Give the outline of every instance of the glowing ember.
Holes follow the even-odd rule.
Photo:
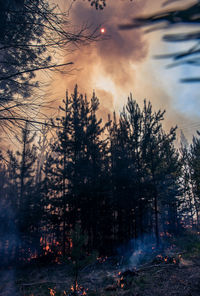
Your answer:
[[[107,258],[108,259],[107,255],[106,257],[97,257],[96,259],[99,263],[103,263],[106,262]]]
[[[76,291],[76,295],[82,295],[80,296],[84,295],[87,295],[86,291],[89,289],[87,289],[85,290],[81,285],[80,287],[76,281],[75,288],[73,284],[71,287],[71,292],[74,294]],[[64,295],[66,295],[65,293]]]
[[[51,248],[47,245],[45,248],[46,251],[49,251],[50,249]]]
[[[74,290],[78,291],[79,287],[78,288],[78,283],[76,281],[75,289],[73,284],[71,287],[71,291],[74,292],[76,291]]]
[[[122,288],[124,288],[124,284],[122,282],[121,287]]]
[[[100,30],[101,34],[104,34],[106,32],[105,28],[101,28]]]
[[[73,245],[72,239],[70,237],[69,241],[70,249],[72,249]]]
[[[50,292],[50,296],[55,296],[56,293],[53,289],[49,288]]]
[[[159,255],[156,256],[157,260],[159,260],[159,262],[171,263],[175,264],[179,263],[180,258],[180,254],[178,257],[179,258],[169,257],[167,256],[163,257],[163,256],[159,254]]]

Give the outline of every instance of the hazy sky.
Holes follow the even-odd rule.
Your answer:
[[[167,109],[165,127],[168,128],[177,124],[183,130],[187,137],[191,137],[200,126],[200,115],[199,84],[184,84],[179,82],[179,79],[195,73],[198,69],[187,67],[179,67],[171,69],[166,69],[166,65],[171,61],[154,59],[152,55],[171,52],[186,48],[187,44],[172,44],[161,42],[163,31],[158,31],[149,34],[145,34],[140,30],[122,31],[118,30],[118,25],[127,22],[136,15],[146,14],[160,10],[163,0],[134,0],[131,2],[128,0],[108,0],[108,6],[102,11],[97,11],[89,5],[88,1],[76,0],[73,4],[70,11],[70,15],[73,24],[78,25],[85,23],[92,24],[94,27],[100,25],[105,28],[110,39],[94,43],[89,46],[81,47],[70,55],[67,55],[66,60],[72,60],[75,64],[76,70],[70,75],[64,75],[56,74],[53,78],[54,82],[51,85],[51,92],[53,97],[58,99],[64,96],[66,88],[71,92],[75,84],[78,84],[80,92],[87,93],[90,97],[94,89],[99,98],[101,105],[101,116],[106,118],[108,113],[114,110],[120,111],[125,103],[130,91],[141,106],[144,98],[152,102],[154,109]],[[62,8],[67,9],[72,1],[64,0],[57,0],[57,2]],[[192,1],[184,1],[186,4]]]

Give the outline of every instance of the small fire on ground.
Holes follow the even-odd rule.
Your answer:
[[[55,290],[54,290],[51,288],[49,288],[50,296],[55,296],[56,294]]]
[[[87,292],[85,292],[89,290],[88,289],[84,289],[81,285],[80,287],[76,281],[76,284],[71,286],[71,290],[72,294],[69,295],[73,295],[76,291],[76,295],[82,295],[80,296],[84,295],[87,295]]]
[[[119,278],[117,279],[117,283],[118,287],[122,288],[123,290],[124,286],[124,278],[121,272],[118,273]]]
[[[109,258],[107,256],[105,257],[98,257],[95,259],[99,262],[97,263],[102,263],[107,262],[105,261]]]
[[[75,287],[74,285],[71,286],[70,291],[70,293],[68,290],[68,292],[64,290],[61,295],[59,292],[59,295],[66,296],[80,295],[81,296],[87,295],[87,293],[88,289],[84,289],[81,285],[80,287],[76,281]],[[49,291],[49,295],[52,296],[57,296],[56,291],[55,289],[49,288],[48,287]]]
[[[154,261],[158,262],[162,262],[174,264],[178,264],[181,258],[181,255],[178,255],[178,258],[173,257],[169,256],[163,256],[160,254],[156,256],[156,260]]]

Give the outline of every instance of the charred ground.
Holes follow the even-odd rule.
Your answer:
[[[77,291],[75,294],[73,289],[74,281],[74,277],[72,267],[68,262],[43,266],[34,265],[21,268],[15,271],[11,270],[4,273],[4,278],[1,278],[0,290],[2,295],[10,295],[12,294],[4,294],[6,286],[7,292],[12,291],[13,295],[25,296],[37,296],[41,295],[60,296],[68,295],[109,296],[123,295],[130,296],[151,296],[155,295],[162,296],[174,295],[179,296],[198,296],[200,292],[200,241],[199,234],[190,231],[176,238],[171,238],[159,249],[154,249],[151,253],[151,255],[144,252],[141,257],[140,264],[136,266],[131,265],[129,258],[116,257],[100,258],[91,264],[86,265],[80,272],[78,276],[77,287]]]

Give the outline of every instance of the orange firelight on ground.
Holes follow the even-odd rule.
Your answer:
[[[105,28],[102,27],[100,30],[101,34],[104,34],[106,32]]]

